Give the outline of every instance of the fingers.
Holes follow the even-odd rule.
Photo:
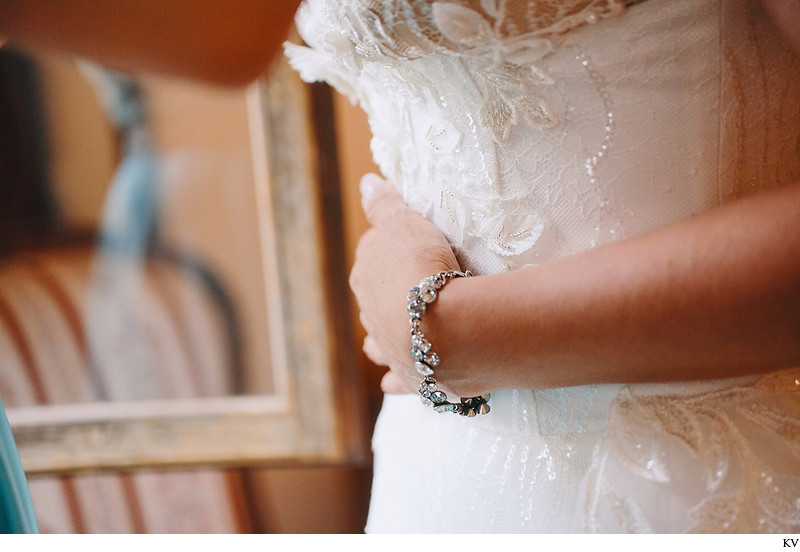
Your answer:
[[[381,366],[388,366],[388,362],[380,350],[375,341],[370,335],[365,337],[362,348],[367,357],[375,364]]]
[[[382,379],[382,389],[387,393],[414,393],[418,391],[418,384],[413,376],[403,374],[408,368],[408,321],[404,299],[409,286],[424,276],[459,264],[444,234],[420,214],[406,206],[400,194],[385,180],[373,173],[363,177],[360,183],[363,210],[371,226],[360,238],[355,254],[355,262],[350,274],[349,283],[359,305],[361,322],[367,333],[362,350],[372,362],[381,366],[391,366],[397,372],[391,372]]]
[[[381,389],[384,393],[393,394],[403,394],[414,393],[419,391],[414,383],[410,383],[407,378],[403,377],[392,371],[388,371],[383,377],[381,381]],[[369,359],[375,364],[381,366],[388,366],[388,363],[378,348],[375,340],[368,336],[364,339],[363,349]]]
[[[400,195],[389,183],[377,175],[371,173],[365,175],[360,182],[360,186],[362,206],[368,222],[373,226],[379,226],[382,221],[388,218],[399,210],[405,208],[405,204]]]
[[[366,331],[366,335],[363,342],[362,349],[369,359],[375,364],[382,366],[388,366],[388,361],[385,355],[383,354],[371,332],[363,311],[359,313],[359,319],[362,326]]]
[[[359,311],[359,321],[362,327],[366,332],[368,335],[370,332],[370,328],[365,315],[363,311]]]
[[[413,383],[394,372],[390,371],[384,375],[381,381],[381,389],[384,393],[391,394],[412,394],[418,391],[416,384]]]

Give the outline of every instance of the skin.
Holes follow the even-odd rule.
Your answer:
[[[666,382],[738,376],[800,365],[800,183],[792,183],[712,210],[700,216],[646,234],[549,263],[497,275],[451,280],[423,319],[422,328],[443,360],[436,377],[447,390],[464,397],[507,388],[544,388],[608,382]],[[413,392],[420,383],[409,356],[409,326],[405,306],[406,290],[427,275],[459,266],[443,235],[424,218],[407,208],[392,187],[373,178],[362,200],[371,227],[360,240],[350,281],[361,308],[361,320],[368,333],[364,351],[375,363],[392,368],[381,383],[385,392]]]
[[[779,189],[728,205],[657,231],[541,266],[503,274],[451,281],[424,320],[424,330],[445,361],[436,374],[456,394],[469,395],[510,387],[532,388],[608,382],[652,382],[710,378],[762,372],[800,364],[800,213],[800,183],[789,183]],[[278,51],[300,0],[170,0],[116,0],[112,2],[93,0],[0,0],[0,34],[14,46],[34,50],[55,50],[86,57],[122,71],[164,74],[232,86],[244,85],[262,74]],[[381,386],[388,392],[415,391],[419,379],[408,360],[408,320],[405,311],[406,291],[423,277],[458,264],[443,235],[421,216],[405,207],[397,194],[380,180],[369,176],[362,187],[364,208],[371,226],[359,244],[350,283],[361,308],[361,320],[368,333],[363,349],[378,364],[391,367]],[[790,46],[800,56],[800,4],[794,0],[761,0]]]
[[[452,280],[423,319],[423,330],[444,362],[435,370],[440,386],[459,396],[472,396],[507,388],[546,388],[599,383],[645,383],[711,379],[761,373],[800,365],[800,182],[790,182],[778,189],[741,200],[647,234],[539,266],[496,275]],[[429,274],[460,268],[443,235],[420,215],[407,208],[393,188],[373,175],[362,180],[362,205],[371,226],[359,243],[350,282],[361,309],[360,319],[367,332],[363,350],[374,363],[391,368],[380,383],[388,393],[416,392],[420,379],[409,356],[409,326],[405,306],[407,290]],[[787,0],[764,0],[764,8],[774,17],[788,44],[800,55],[800,4]]]
[[[237,86],[246,84],[262,75],[278,52],[292,22],[299,0],[227,0],[223,2],[212,0],[117,0],[109,1],[87,0],[0,0],[0,35],[8,38],[8,45],[33,51],[42,50],[58,51],[87,58],[119,70],[131,73],[151,73],[201,81],[226,86]]]

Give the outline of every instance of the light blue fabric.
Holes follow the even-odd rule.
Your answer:
[[[38,529],[34,513],[33,506],[25,475],[20,460],[14,439],[1,400],[0,402],[0,533],[37,533]]]

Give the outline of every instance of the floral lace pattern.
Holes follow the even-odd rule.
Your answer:
[[[576,101],[548,70],[545,60],[564,39],[566,31],[621,13],[622,0],[573,0],[569,2],[529,2],[516,0],[438,1],[311,0],[300,10],[299,21],[311,48],[287,45],[287,55],[305,80],[326,80],[368,112],[373,132],[372,152],[385,175],[401,188],[407,203],[439,224],[465,262],[484,273],[515,268],[553,258],[556,248],[578,250],[589,245],[553,244],[560,238],[540,206],[566,199],[567,190],[558,191],[560,197],[512,184],[534,182],[564,163],[576,168],[590,184],[595,166],[610,145],[610,116],[603,81],[585,56],[573,51],[572,75],[592,96],[581,100],[608,112],[597,126],[604,137],[580,137],[588,143],[595,142],[584,158],[568,157],[559,128],[570,115],[570,104]],[[585,212],[595,234],[607,233],[618,226],[614,216],[603,212],[603,198],[596,191],[575,189],[567,194],[575,209]],[[506,161],[514,155],[523,156],[534,140],[550,143],[550,152],[528,169],[530,179],[506,178],[515,168]],[[470,255],[478,243],[484,251],[482,260]],[[413,187],[412,182],[429,182],[427,189]],[[546,232],[537,250],[532,250]]]
[[[358,96],[348,82],[369,62],[409,61],[428,55],[457,55],[482,61],[478,68],[483,100],[480,116],[481,124],[490,128],[499,143],[507,141],[512,127],[523,119],[536,129],[549,129],[558,125],[559,120],[545,100],[531,93],[537,81],[552,84],[552,80],[535,63],[554,50],[553,43],[570,29],[622,12],[626,0],[512,1],[507,0],[453,1],[399,0],[384,2],[373,0],[360,0],[348,3],[334,2],[308,3],[306,10],[321,13],[338,24],[336,34],[327,33],[318,45],[328,54],[322,57],[289,45],[289,54],[306,79],[328,80],[353,99]],[[337,62],[331,67],[331,57]],[[301,20],[306,12],[301,11]]]
[[[592,532],[615,523],[621,530],[637,532],[663,531],[657,512],[663,513],[665,506],[652,502],[652,492],[657,489],[667,497],[671,485],[680,488],[683,495],[677,511],[671,513],[672,519],[684,523],[667,529],[703,533],[746,532],[785,532],[800,525],[800,370],[786,370],[758,379],[755,384],[753,378],[697,394],[656,395],[636,392],[635,388],[623,390],[611,407],[607,441],[601,445],[587,481],[587,504],[591,505],[584,529]],[[638,484],[621,486],[616,479],[621,471]]]
[[[392,58],[408,60],[434,54],[456,54],[482,58],[490,57],[499,62],[505,61],[523,65],[534,61],[553,49],[550,41],[572,29],[608,16],[618,15],[629,0],[422,0],[356,0],[344,2],[335,0],[319,4],[309,3],[316,14],[318,9],[328,10],[325,17],[335,17],[341,35],[352,41],[360,55],[369,60]]]
[[[547,262],[700,213],[732,197],[800,175],[800,160],[797,156],[800,67],[746,0],[702,0],[698,2],[597,0],[306,0],[297,21],[308,46],[287,45],[287,55],[305,80],[325,80],[365,109],[372,129],[372,154],[384,175],[400,189],[407,204],[435,223],[448,236],[464,269],[489,274]],[[800,527],[800,421],[799,373],[781,372],[762,379],[653,386],[592,386],[547,390],[512,390],[493,393],[492,414],[477,420],[443,419],[395,396],[386,400],[375,435],[376,473],[369,531],[553,531],[713,532],[732,531],[792,531]],[[430,458],[448,458],[453,461],[431,466]],[[424,500],[418,495],[421,481],[427,486]]]

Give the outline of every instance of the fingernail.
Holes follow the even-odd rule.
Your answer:
[[[359,187],[363,199],[368,199],[373,195],[377,189],[385,185],[385,181],[379,176],[373,173],[369,173],[364,175],[360,181]]]

